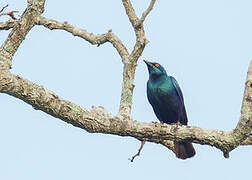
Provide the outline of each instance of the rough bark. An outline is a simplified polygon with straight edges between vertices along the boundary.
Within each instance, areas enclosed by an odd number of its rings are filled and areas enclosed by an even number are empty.
[[[245,85],[244,97],[241,112],[241,117],[235,129],[230,131],[211,130],[199,127],[170,125],[157,123],[147,123],[134,121],[131,115],[132,97],[133,97],[135,73],[137,61],[141,55],[148,41],[145,36],[143,22],[152,9],[156,0],[152,0],[140,19],[136,15],[130,0],[122,0],[127,15],[135,32],[136,40],[133,51],[130,54],[127,49],[116,35],[110,30],[107,33],[99,35],[94,35],[86,30],[75,27],[66,22],[61,22],[49,19],[41,16],[44,10],[44,6],[45,0],[28,0],[28,4],[27,8],[19,20],[10,20],[6,22],[0,23],[0,30],[7,30],[13,28],[8,37],[2,45],[0,49],[0,92],[5,93],[20,99],[29,104],[36,110],[40,110],[73,125],[83,129],[91,133],[100,133],[134,137],[139,140],[159,143],[174,151],[172,140],[181,141],[191,141],[198,144],[214,146],[222,151],[225,157],[229,157],[229,152],[240,145],[252,145],[252,137],[251,135],[252,125],[252,62],[250,64]],[[107,42],[112,44],[119,54],[124,67],[123,74],[121,101],[118,115],[113,115],[108,112],[102,107],[94,107],[90,110],[81,107],[69,101],[61,99],[58,95],[30,81],[10,72],[11,65],[13,56],[29,31],[34,25],[41,25],[52,30],[57,29],[66,31],[85,40],[94,45],[100,45]]]

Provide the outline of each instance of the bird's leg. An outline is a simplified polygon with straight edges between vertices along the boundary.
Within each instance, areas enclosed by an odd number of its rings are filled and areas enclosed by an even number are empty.
[[[141,150],[142,150],[144,145],[146,141],[144,139],[142,142],[141,140],[141,145],[137,153],[138,154],[136,154],[130,159],[129,159],[132,163],[134,161],[135,157],[140,156]]]

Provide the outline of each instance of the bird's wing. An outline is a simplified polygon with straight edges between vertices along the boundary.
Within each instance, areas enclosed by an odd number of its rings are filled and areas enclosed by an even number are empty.
[[[148,87],[148,83],[147,86],[147,97],[150,104],[151,104],[155,114],[157,118],[161,121],[162,121],[162,119],[159,112],[157,112],[157,108],[155,107],[158,107],[158,104],[155,103],[155,99],[154,95],[150,90]]]
[[[180,99],[180,101],[184,103],[183,95],[181,90],[178,84],[178,83],[174,77],[170,76],[172,82],[174,87],[175,87],[177,93]]]
[[[184,118],[180,120],[180,124],[181,123],[185,125],[187,125],[187,123],[188,121],[186,112],[184,102],[183,95],[181,90],[178,84],[178,83],[174,77],[170,76],[172,82],[174,87],[175,87],[177,95],[178,95],[181,103],[183,107],[182,109],[184,116],[183,116]]]

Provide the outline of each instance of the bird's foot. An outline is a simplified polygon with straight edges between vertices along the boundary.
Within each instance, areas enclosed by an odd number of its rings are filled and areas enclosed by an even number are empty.
[[[173,123],[170,125],[175,125],[177,126],[173,129],[176,130],[177,130],[180,125],[181,125],[180,122],[175,122],[177,123]]]

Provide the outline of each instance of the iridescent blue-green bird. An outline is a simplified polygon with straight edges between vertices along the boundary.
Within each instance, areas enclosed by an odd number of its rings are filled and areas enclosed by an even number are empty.
[[[182,92],[177,82],[174,77],[168,76],[165,70],[159,63],[153,62],[149,62],[144,60],[148,68],[149,74],[149,79],[147,83],[147,95],[149,103],[151,104],[156,116],[160,122],[169,124],[178,123],[183,125],[187,125],[187,121],[188,123]],[[176,157],[182,159],[186,159],[194,156],[195,152],[194,148],[191,142],[176,142],[175,140],[174,144]]]

